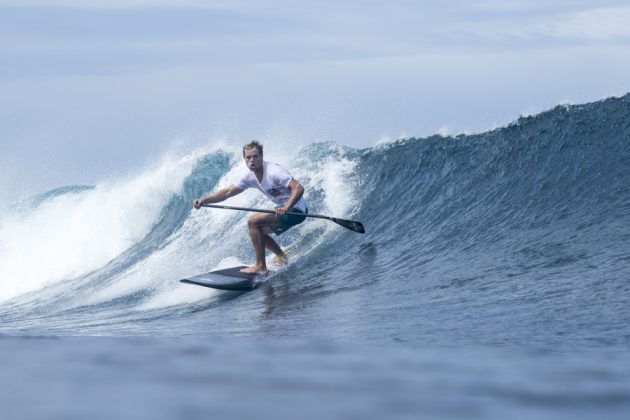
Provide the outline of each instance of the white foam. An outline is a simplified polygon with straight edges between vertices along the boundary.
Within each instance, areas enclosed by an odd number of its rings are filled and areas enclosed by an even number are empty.
[[[312,186],[323,190],[325,195],[324,200],[325,207],[331,216],[344,217],[348,212],[352,211],[356,203],[356,198],[354,192],[355,178],[354,171],[356,166],[355,162],[347,158],[337,158],[329,157],[323,161],[316,172],[310,174]]]
[[[184,159],[165,158],[158,166],[129,179],[98,185],[95,189],[56,197],[35,208],[19,211],[12,211],[0,217],[0,276],[3,280],[3,286],[0,290],[0,302],[69,278],[78,277],[102,266],[123,252],[146,235],[158,219],[163,206],[174,193],[178,195],[197,158],[190,156]]]
[[[236,252],[243,242],[248,243],[249,239],[246,233],[245,213],[215,209],[202,208],[198,210],[194,210],[184,224],[166,240],[167,245],[158,250],[123,273],[114,278],[100,290],[96,290],[81,304],[99,304],[123,296],[146,290],[151,290],[152,296],[138,305],[137,310],[151,310],[181,304],[192,303],[206,299],[217,291],[181,284],[178,280],[189,276],[244,263],[234,256],[225,256],[226,253]],[[243,168],[237,164],[222,177],[217,184],[217,189],[234,182],[239,176]],[[230,205],[251,206],[253,199],[259,199],[258,194],[254,192],[239,195],[230,199]],[[231,241],[238,237],[236,244]]]
[[[440,136],[444,137],[448,137],[451,135],[452,131],[452,129],[448,126],[443,126],[439,128],[437,132]]]

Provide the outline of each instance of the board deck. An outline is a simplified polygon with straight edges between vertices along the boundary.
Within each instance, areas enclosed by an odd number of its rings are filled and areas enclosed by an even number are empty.
[[[253,290],[258,286],[258,282],[256,281],[257,275],[250,273],[244,273],[239,271],[246,266],[238,266],[214,271],[198,275],[181,280],[179,282],[223,290],[244,291]]]

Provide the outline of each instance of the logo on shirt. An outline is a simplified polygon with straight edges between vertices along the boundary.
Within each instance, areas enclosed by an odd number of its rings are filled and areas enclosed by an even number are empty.
[[[274,188],[269,188],[271,189],[267,189],[267,193],[274,198],[279,196],[282,195],[281,191],[278,190]]]

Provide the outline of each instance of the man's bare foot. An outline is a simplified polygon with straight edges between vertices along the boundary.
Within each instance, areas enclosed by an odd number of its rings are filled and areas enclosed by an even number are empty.
[[[283,256],[275,256],[273,260],[272,259],[272,264],[275,266],[279,266],[288,265],[288,256],[285,254],[281,255]]]
[[[241,269],[240,271],[244,273],[260,275],[261,276],[265,276],[269,274],[268,269],[267,271],[266,267],[261,267],[255,264],[254,265]]]

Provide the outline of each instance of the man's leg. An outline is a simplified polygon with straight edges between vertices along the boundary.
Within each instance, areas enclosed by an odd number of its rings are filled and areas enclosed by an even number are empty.
[[[264,235],[265,245],[266,249],[268,249],[273,252],[276,256],[280,257],[284,257],[284,253],[281,248],[277,243],[270,235],[271,234],[266,234]]]
[[[288,260],[287,256],[281,248],[276,242],[270,235],[264,235],[265,241],[265,247],[271,251],[276,255],[273,262],[274,265],[278,265],[287,264]]]
[[[273,239],[268,236],[272,229],[279,225],[278,217],[274,214],[260,213],[256,213],[248,218],[248,224],[249,234],[255,251],[256,261],[252,266],[242,269],[241,272],[266,274],[267,270],[265,258],[265,248],[268,243],[271,251],[275,253],[279,250],[282,252],[277,244]]]

